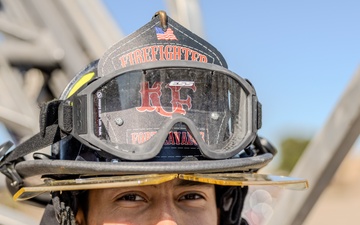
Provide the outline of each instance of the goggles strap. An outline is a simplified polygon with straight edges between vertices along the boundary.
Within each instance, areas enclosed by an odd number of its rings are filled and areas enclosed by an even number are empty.
[[[46,132],[46,127],[48,127],[50,125],[57,123],[58,117],[58,110],[59,106],[62,101],[58,100],[53,100],[42,104],[40,107],[40,114],[39,118],[40,130],[40,134],[43,136],[45,136]]]
[[[42,104],[39,117],[40,123],[40,132],[36,134],[29,139],[19,145],[10,152],[4,156],[0,162],[0,169],[5,165],[9,165],[13,162],[24,157],[25,156],[36,151],[46,147],[61,140],[62,138],[66,136],[61,130],[58,123],[58,111],[59,107],[62,102],[61,100],[55,100]],[[71,111],[66,116],[62,116],[68,119],[67,120],[71,119]]]
[[[16,172],[15,165],[17,162],[22,161],[24,156],[46,147],[61,140],[65,135],[61,131],[59,125],[57,124],[58,118],[58,109],[61,101],[55,100],[44,104],[41,106],[40,123],[40,132],[36,134],[29,139],[22,143],[12,150],[4,155],[0,161],[0,171],[8,177],[13,185],[18,187],[22,185],[22,181],[20,177]]]
[[[57,124],[53,124],[53,125],[46,127],[44,137],[41,132],[38,133],[26,141],[22,143],[12,150],[11,152],[4,156],[4,157],[0,162],[0,168],[5,165],[17,160],[31,153],[41,149],[59,141],[62,137],[59,126]]]

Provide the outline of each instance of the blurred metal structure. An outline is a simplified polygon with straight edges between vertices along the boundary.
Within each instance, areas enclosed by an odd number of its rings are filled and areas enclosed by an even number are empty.
[[[56,1],[36,0],[0,0],[0,30],[2,37],[0,44],[0,121],[19,139],[37,132],[38,110],[37,103],[46,100],[59,96],[64,87],[77,72],[91,61],[99,58],[106,48],[120,39],[122,35],[118,27],[107,12],[100,0],[94,0],[90,1],[82,0],[71,1],[67,0]]]
[[[33,219],[21,214],[14,209],[13,209],[0,205],[0,224],[5,225],[34,225],[39,224]]]
[[[332,179],[336,171],[359,136],[360,132],[360,102],[358,98],[360,95],[360,67],[353,77],[348,86],[339,100],[328,120],[321,130],[313,139],[291,173],[292,177],[303,177],[308,179],[310,186],[309,190],[295,193],[289,191],[284,192],[277,205],[273,216],[270,221],[269,225],[300,225],[304,223],[309,213],[314,206],[321,195]]]
[[[181,24],[185,27],[193,32],[199,36],[203,38],[205,38],[204,28],[202,20],[201,8],[199,0],[187,0],[177,1],[171,0],[167,0],[165,1],[169,10],[168,9],[168,14],[175,20]]]
[[[106,10],[101,0],[61,0],[57,1],[39,0],[0,0],[0,122],[4,124],[9,132],[13,135],[15,141],[18,142],[38,132],[38,123],[39,103],[58,97],[73,76],[90,62],[100,57],[107,48],[124,36],[118,26]],[[34,224],[30,218],[6,207],[0,203],[0,224]],[[4,176],[0,174],[0,187],[4,187]]]

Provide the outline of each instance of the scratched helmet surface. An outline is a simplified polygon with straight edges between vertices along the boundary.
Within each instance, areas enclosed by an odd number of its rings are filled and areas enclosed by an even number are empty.
[[[72,79],[59,99],[42,105],[40,120],[40,133],[17,147],[0,160],[0,170],[22,190],[16,195],[20,199],[27,199],[46,191],[73,190],[84,188],[112,187],[126,184],[156,183],[179,177],[186,179],[225,185],[243,185],[273,183],[277,184],[304,183],[304,180],[288,180],[267,175],[262,176],[253,174],[271,161],[276,151],[265,139],[258,137],[257,133],[261,126],[261,106],[252,83],[227,69],[226,60],[217,49],[161,12],[148,23],[107,50],[100,59],[90,64]],[[50,156],[35,152],[33,160],[18,160],[24,156],[49,145],[52,147]],[[48,179],[37,189],[25,179],[39,176]],[[79,183],[78,177],[90,179]],[[128,175],[142,175],[135,178]]]

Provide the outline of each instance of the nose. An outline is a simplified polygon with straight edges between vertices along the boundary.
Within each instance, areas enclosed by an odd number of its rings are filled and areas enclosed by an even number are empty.
[[[178,221],[177,220],[178,218],[176,206],[170,201],[160,201],[157,206],[156,212],[154,212],[154,215],[157,215],[155,220],[156,220],[154,224],[159,225],[179,225]]]
[[[163,221],[159,221],[156,225],[177,225],[177,223],[175,221],[171,220],[161,220]]]

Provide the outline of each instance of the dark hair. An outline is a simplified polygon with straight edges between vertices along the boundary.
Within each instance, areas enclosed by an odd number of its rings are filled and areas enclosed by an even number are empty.
[[[242,219],[241,215],[244,204],[245,198],[247,194],[248,190],[248,186],[241,187],[237,186],[223,186],[215,185],[216,201],[217,207],[220,211],[220,216],[219,220],[222,225],[245,225],[247,224],[246,220]]]

